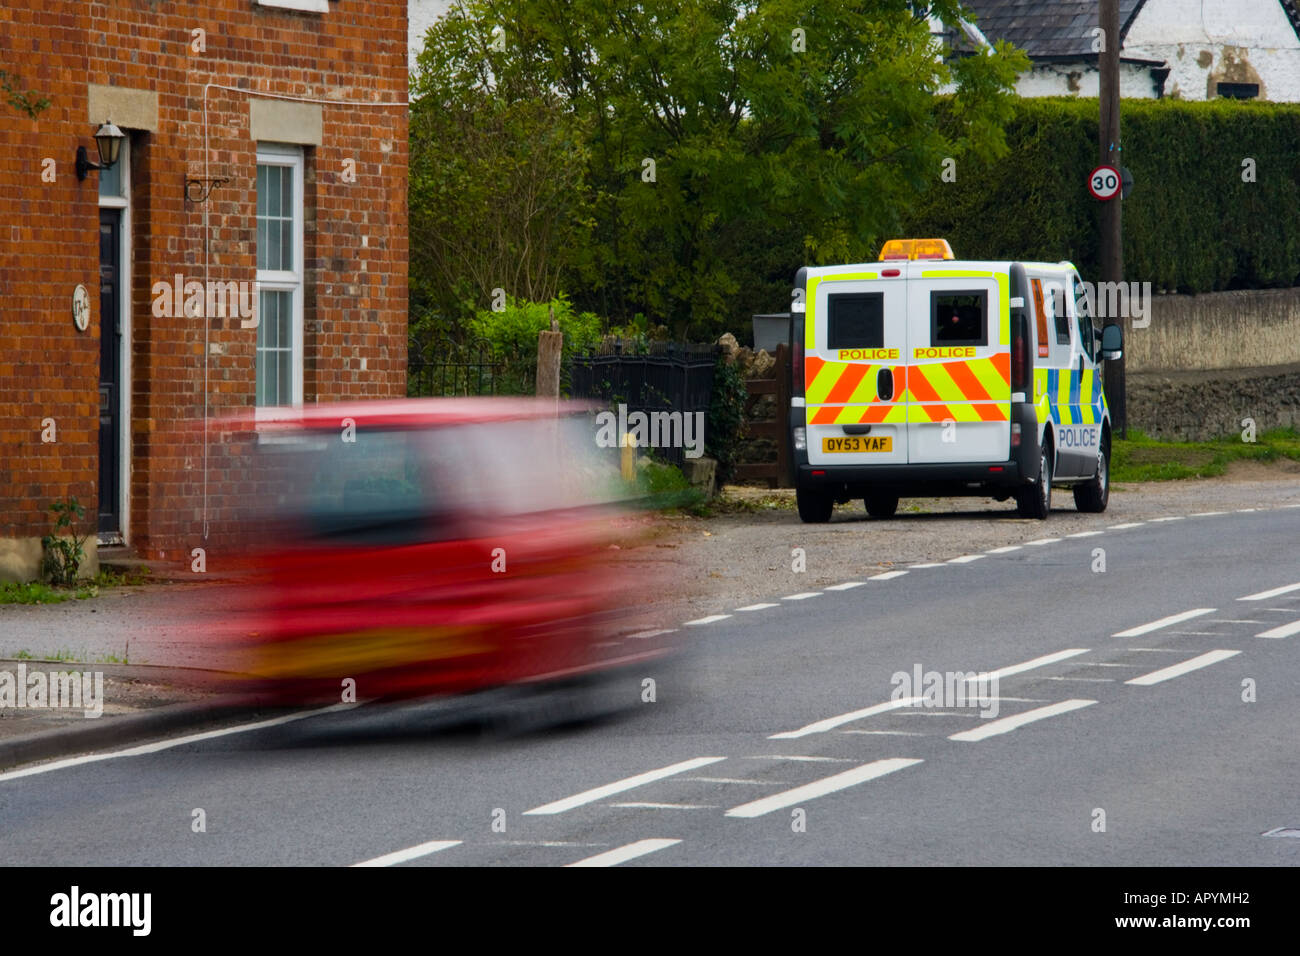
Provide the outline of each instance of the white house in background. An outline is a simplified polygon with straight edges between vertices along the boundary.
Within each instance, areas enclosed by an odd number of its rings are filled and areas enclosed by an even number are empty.
[[[1121,96],[1132,98],[1172,97],[1189,101],[1225,97],[1287,102],[1300,102],[1300,6],[1296,0],[1120,0],[1121,44]],[[964,0],[977,28],[991,41],[1005,39],[1031,56],[1032,68],[1021,76],[1016,91],[1023,96],[1098,96],[1098,54],[1092,50],[1098,19],[1098,0]],[[955,28],[945,34],[960,49],[972,48],[966,32]]]
[[[453,0],[408,0],[408,69],[414,72],[417,56],[423,49],[425,35],[429,27],[448,10]]]

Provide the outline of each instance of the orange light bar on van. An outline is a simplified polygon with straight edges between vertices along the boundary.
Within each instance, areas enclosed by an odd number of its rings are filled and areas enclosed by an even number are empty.
[[[954,255],[947,241],[939,238],[930,238],[926,239],[892,239],[885,241],[877,261],[931,259],[955,259]]]

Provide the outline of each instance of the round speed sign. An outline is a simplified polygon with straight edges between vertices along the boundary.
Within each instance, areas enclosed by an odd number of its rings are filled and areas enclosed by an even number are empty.
[[[1096,167],[1089,175],[1088,182],[1089,191],[1097,199],[1103,201],[1113,199],[1119,194],[1122,182],[1120,171],[1114,167],[1107,165]]]

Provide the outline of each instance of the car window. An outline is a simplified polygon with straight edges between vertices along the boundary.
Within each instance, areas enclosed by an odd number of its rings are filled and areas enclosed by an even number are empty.
[[[987,308],[988,294],[986,290],[969,291],[931,291],[931,345],[987,345]]]
[[[1087,294],[1087,288],[1076,278],[1072,282],[1073,289],[1076,319],[1078,324],[1079,338],[1081,346],[1091,359],[1095,360],[1096,356],[1097,336],[1091,303]]]
[[[827,296],[827,329],[829,350],[852,349],[871,349],[884,347],[883,293],[840,293]]]

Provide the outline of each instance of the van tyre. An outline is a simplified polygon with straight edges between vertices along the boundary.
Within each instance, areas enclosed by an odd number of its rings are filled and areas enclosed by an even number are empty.
[[[869,493],[864,499],[864,503],[867,513],[874,518],[890,518],[896,514],[900,496],[881,493]]]
[[[1073,492],[1077,510],[1086,513],[1100,513],[1105,511],[1108,503],[1109,489],[1109,443],[1105,442],[1101,448],[1098,459],[1098,472],[1092,480],[1075,486]]]
[[[1041,452],[1039,477],[1035,483],[1017,492],[1018,511],[1021,516],[1040,520],[1048,518],[1051,508],[1052,450],[1050,444],[1044,444]]]
[[[804,523],[825,523],[829,521],[834,507],[833,497],[828,493],[808,488],[800,487],[796,489],[796,498],[799,516]]]

